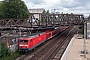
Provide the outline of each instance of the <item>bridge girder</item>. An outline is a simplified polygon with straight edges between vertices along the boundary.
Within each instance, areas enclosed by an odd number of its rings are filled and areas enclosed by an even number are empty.
[[[11,19],[13,18],[7,19],[0,19],[0,26],[3,27],[9,27],[18,26],[16,27],[20,26],[24,27],[22,26],[26,27],[24,26],[29,27],[37,27],[38,26],[42,27],[46,26],[44,27],[49,26],[57,26],[58,24],[58,26],[62,25],[66,25],[77,24],[83,24],[84,20],[84,15],[82,14],[45,14],[35,13],[31,13],[29,18],[27,19]]]

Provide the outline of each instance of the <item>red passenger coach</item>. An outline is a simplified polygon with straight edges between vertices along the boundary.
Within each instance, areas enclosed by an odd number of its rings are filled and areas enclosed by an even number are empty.
[[[60,32],[66,29],[68,27],[64,26],[63,27],[59,27],[55,28],[55,30],[50,31],[52,30],[47,30],[44,32],[36,34],[26,37],[20,37],[18,41],[18,45],[19,51],[26,51],[31,50],[37,46],[44,42],[48,39],[52,38],[53,37]]]

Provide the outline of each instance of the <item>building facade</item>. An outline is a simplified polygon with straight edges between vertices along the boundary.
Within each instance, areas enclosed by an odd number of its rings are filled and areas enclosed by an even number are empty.
[[[39,9],[29,9],[29,11],[32,15],[33,13],[36,20],[37,18],[39,21],[40,15],[45,9],[41,8]]]

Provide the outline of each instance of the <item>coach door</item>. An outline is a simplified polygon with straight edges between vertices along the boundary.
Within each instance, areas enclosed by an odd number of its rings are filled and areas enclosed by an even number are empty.
[[[34,47],[33,46],[33,42],[31,38],[30,43],[30,48]]]

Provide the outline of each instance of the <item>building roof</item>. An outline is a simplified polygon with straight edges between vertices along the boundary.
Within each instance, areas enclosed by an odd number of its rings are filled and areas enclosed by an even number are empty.
[[[46,9],[40,8],[36,8],[38,9],[29,9],[29,12],[32,13],[41,13]]]

